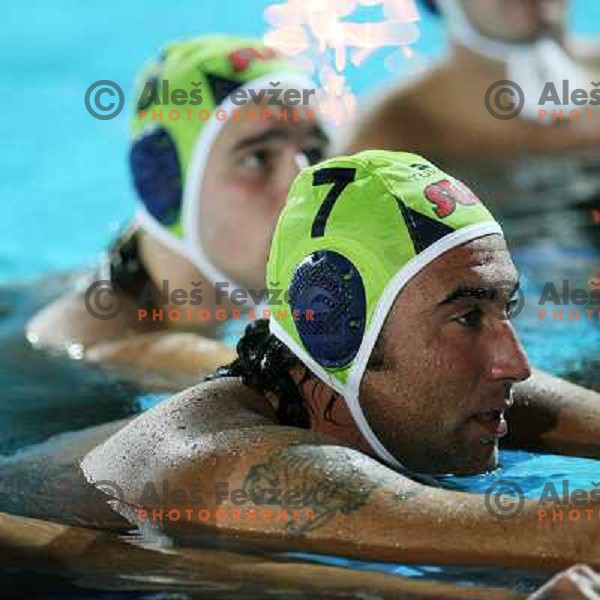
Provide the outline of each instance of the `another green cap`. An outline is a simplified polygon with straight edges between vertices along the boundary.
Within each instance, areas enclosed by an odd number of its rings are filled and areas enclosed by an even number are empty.
[[[159,58],[146,65],[138,80],[134,97],[137,103],[131,121],[132,142],[130,161],[133,179],[141,204],[139,219],[151,232],[167,245],[193,262],[211,282],[229,281],[229,277],[210,260],[203,248],[199,227],[202,181],[211,149],[224,125],[231,120],[232,111],[245,104],[243,97],[234,102],[231,94],[242,89],[255,94],[248,99],[270,99],[265,90],[293,88],[305,90],[313,88],[310,78],[290,61],[258,40],[228,36],[210,36],[172,43],[164,49]],[[219,119],[217,109],[224,109],[227,119]]]

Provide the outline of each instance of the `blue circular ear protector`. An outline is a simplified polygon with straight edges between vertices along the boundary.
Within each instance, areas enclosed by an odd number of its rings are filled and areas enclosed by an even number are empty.
[[[340,368],[349,364],[355,357],[363,340],[366,324],[366,297],[364,285],[358,269],[344,256],[334,251],[322,250],[311,254],[300,263],[293,274],[289,291],[289,299],[292,310],[298,310],[298,319],[295,323],[300,339],[312,358],[322,366],[328,368]]]
[[[176,146],[171,136],[166,129],[159,127],[144,131],[134,142],[130,152],[130,166],[135,187],[139,196],[149,213],[162,224],[166,226],[173,225],[179,218],[183,194],[182,185],[182,175]]]
[[[439,9],[437,5],[436,0],[421,0],[421,2],[430,13],[434,15],[438,15],[440,14]]]

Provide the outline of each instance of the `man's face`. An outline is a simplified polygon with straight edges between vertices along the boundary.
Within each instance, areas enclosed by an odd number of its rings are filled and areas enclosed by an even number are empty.
[[[482,33],[491,38],[509,42],[525,42],[533,40],[543,34],[551,32],[560,35],[563,31],[566,18],[566,0],[461,0],[464,9],[472,25]]]
[[[497,467],[498,440],[505,433],[506,425],[502,412],[510,406],[510,385],[530,377],[529,363],[510,321],[501,319],[504,310],[510,310],[514,301],[513,287],[517,285],[517,274],[503,239],[496,234],[470,242],[444,254],[413,279],[397,298],[382,333],[384,363],[380,368],[367,370],[361,388],[361,404],[370,425],[389,451],[411,470],[429,473],[477,473]]]
[[[326,156],[327,140],[316,120],[308,120],[303,113],[301,120],[278,121],[274,118],[255,121],[247,120],[246,116],[252,108],[259,116],[268,107],[251,105],[241,110],[241,121],[228,120],[211,151],[203,182],[201,214],[201,237],[204,249],[212,261],[233,280],[249,288],[259,290],[263,288],[270,241],[280,212],[285,203],[291,184],[301,168],[320,161]],[[269,107],[274,111],[286,107]]]

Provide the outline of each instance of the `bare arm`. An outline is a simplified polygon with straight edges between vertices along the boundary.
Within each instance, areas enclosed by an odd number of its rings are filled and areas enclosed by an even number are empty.
[[[3,565],[17,569],[12,579],[18,585],[18,569],[34,568],[38,571],[58,573],[73,580],[75,584],[92,576],[98,577],[104,590],[148,589],[156,592],[158,578],[161,591],[190,592],[196,589],[204,591],[212,585],[219,589],[227,586],[252,585],[257,597],[263,589],[270,594],[277,589],[285,590],[288,595],[294,590],[321,595],[327,593],[354,596],[364,591],[383,599],[405,598],[447,600],[518,600],[524,598],[519,594],[495,588],[475,587],[471,588],[411,579],[398,576],[302,563],[281,557],[271,560],[264,557],[221,550],[184,548],[172,549],[168,552],[128,541],[106,533],[4,514],[0,512],[0,555]],[[31,577],[26,571],[23,577]]]
[[[584,560],[596,566],[600,565],[600,548],[598,544],[598,526],[586,523],[539,522],[537,516],[537,507],[529,503],[517,518],[506,521],[497,520],[487,512],[482,496],[440,490],[416,483],[394,472],[356,451],[336,446],[320,446],[313,443],[288,446],[266,456],[257,448],[250,450],[253,465],[234,465],[224,479],[228,489],[239,488],[258,498],[269,489],[281,489],[281,498],[284,505],[286,491],[300,492],[302,510],[297,521],[280,522],[273,520],[261,525],[261,533],[286,537],[288,544],[305,551],[340,554],[364,559],[414,563],[479,564],[537,568],[561,568]],[[256,523],[241,520],[228,528],[251,533],[256,532]],[[233,497],[222,495],[224,508],[234,509]],[[252,500],[243,507],[264,508]]]
[[[157,371],[169,375],[192,377],[190,385],[196,382],[199,375],[213,372],[215,368],[234,360],[234,349],[221,342],[196,333],[166,329],[159,323],[145,323],[137,318],[137,307],[131,299],[122,296],[119,301],[110,296],[103,299],[107,306],[116,306],[115,311],[110,318],[97,305],[88,308],[81,293],[70,293],[62,297],[39,312],[27,325],[27,336],[39,347],[62,351],[72,351],[75,346],[84,353],[84,357],[92,362],[124,365]],[[96,314],[107,318],[94,317],[94,310]]]
[[[547,519],[538,521],[537,506],[527,502],[522,512],[512,520],[498,520],[488,513],[482,496],[432,488],[407,479],[361,453],[337,444],[335,440],[303,430],[273,425],[268,417],[253,413],[247,419],[244,407],[228,407],[227,399],[207,396],[196,404],[194,400],[163,405],[133,421],[85,459],[82,466],[91,481],[112,480],[125,490],[125,501],[115,508],[130,520],[174,534],[204,533],[215,529],[274,543],[284,542],[286,550],[306,551],[393,562],[492,565],[558,569],[582,562],[600,567],[599,525],[597,521],[560,522]],[[220,430],[214,433],[193,431],[202,414],[205,423],[217,423]],[[171,521],[166,514],[173,509],[179,510],[182,518]],[[209,416],[219,405],[221,422]],[[159,495],[148,495],[146,487],[149,481]],[[171,491],[168,498],[163,495],[165,481]],[[276,512],[287,508],[287,518]],[[200,498],[193,498],[194,489],[199,492]],[[172,491],[181,490],[175,499]],[[248,518],[252,509],[256,518]]]
[[[190,332],[175,332],[164,331],[143,334],[123,339],[94,345],[86,353],[86,359],[95,362],[108,362],[133,365],[158,371],[197,377],[201,374],[212,373],[216,368],[232,361],[235,357],[234,349],[217,340],[206,338]]]
[[[507,446],[595,458],[600,458],[600,394],[536,370],[532,377],[525,382],[515,385],[514,390],[515,405],[508,412],[509,435],[506,441]]]
[[[288,591],[293,588],[306,592],[357,593],[364,589],[380,598],[427,598],[441,600],[523,600],[522,594],[499,589],[479,587],[468,588],[375,573],[291,562],[279,558],[274,561],[220,550],[178,549],[167,553],[132,543],[101,532],[0,513],[0,555],[4,565],[19,569],[34,568],[48,572],[56,572],[76,580],[94,575],[103,577],[103,586],[107,589],[128,589],[128,573],[134,578],[137,591],[147,586],[154,591],[156,578],[161,577],[161,590],[190,591],[196,587],[206,589],[210,582],[230,582],[234,571],[241,583],[263,586],[272,591],[281,585]],[[559,600],[564,598],[594,600],[600,599],[600,577],[586,566],[579,565],[557,575],[527,600]],[[12,579],[18,584],[18,570]]]

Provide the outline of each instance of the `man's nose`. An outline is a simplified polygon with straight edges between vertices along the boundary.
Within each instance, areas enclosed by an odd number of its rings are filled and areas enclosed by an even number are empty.
[[[495,329],[493,338],[490,342],[491,346],[490,355],[490,368],[489,372],[492,379],[516,382],[522,381],[528,379],[531,375],[531,367],[527,356],[520,342],[512,324],[508,321],[501,321]]]

